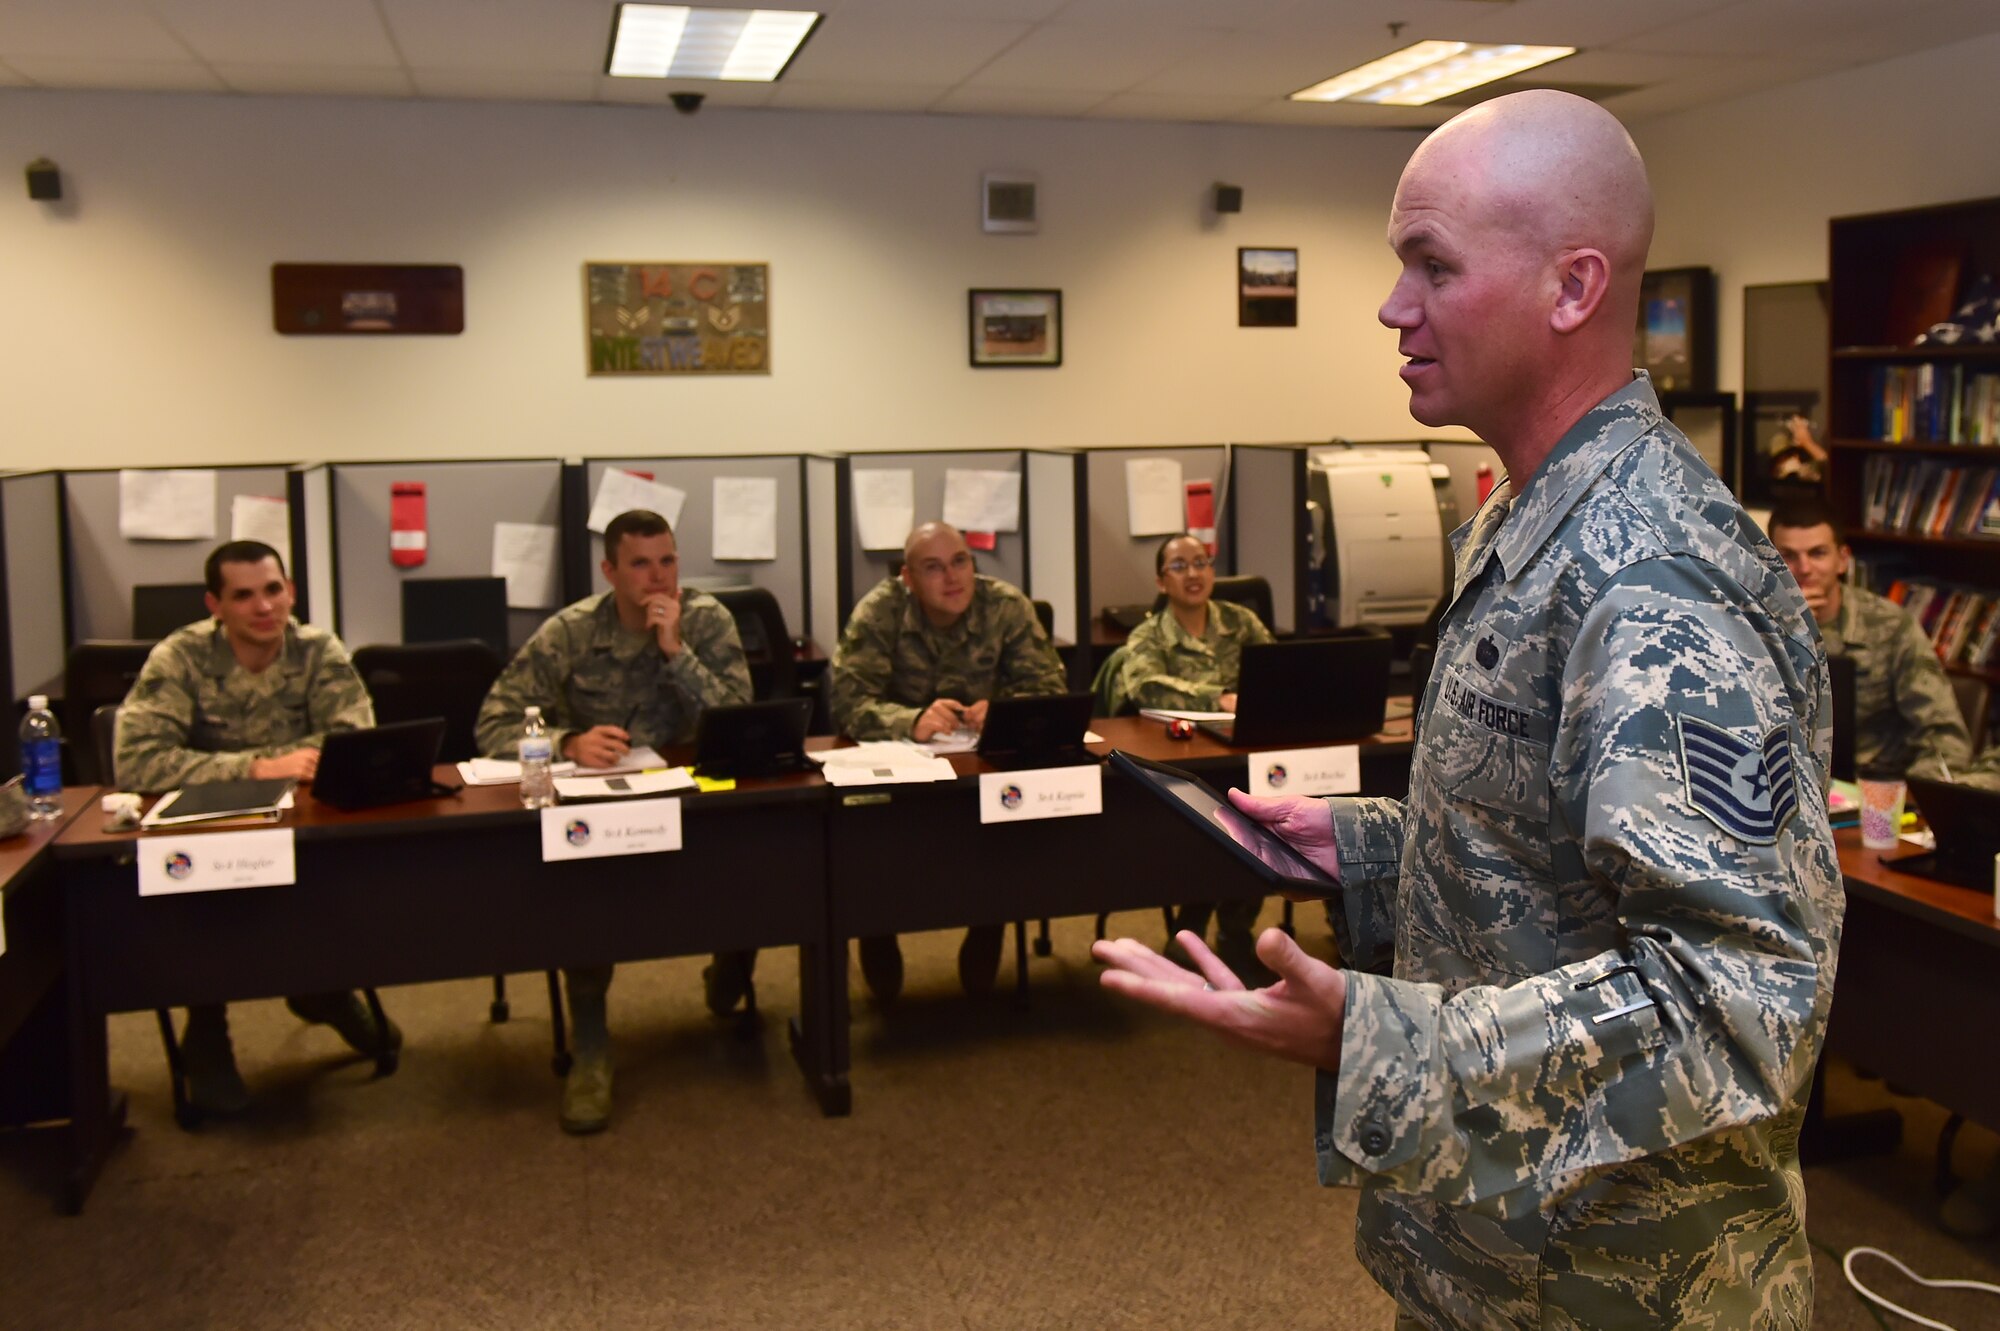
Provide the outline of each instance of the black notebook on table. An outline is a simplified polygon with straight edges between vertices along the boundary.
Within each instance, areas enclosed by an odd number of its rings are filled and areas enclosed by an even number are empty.
[[[163,798],[142,820],[143,827],[173,826],[188,823],[229,819],[276,821],[280,815],[280,803],[296,784],[292,778],[230,780],[191,783]]]

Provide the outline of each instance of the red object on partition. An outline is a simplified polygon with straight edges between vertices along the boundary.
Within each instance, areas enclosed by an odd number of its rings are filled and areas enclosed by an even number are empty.
[[[1215,525],[1214,483],[1209,480],[1186,481],[1185,515],[1187,531],[1202,541],[1211,557],[1215,555],[1217,548]]]
[[[417,567],[426,563],[428,546],[426,484],[416,482],[394,482],[391,488],[390,532],[389,539],[391,560],[394,565],[406,568]]]
[[[1478,503],[1483,506],[1495,487],[1495,479],[1491,466],[1485,463],[1480,463],[1477,469],[1476,475],[1478,491]]]
[[[986,531],[968,531],[962,533],[969,549],[991,552],[997,548],[997,533]]]

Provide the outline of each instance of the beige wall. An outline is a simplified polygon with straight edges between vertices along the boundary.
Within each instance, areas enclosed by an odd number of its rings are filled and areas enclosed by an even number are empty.
[[[1782,87],[1710,107],[1635,125],[1635,137],[1648,161],[1658,201],[1659,224],[1650,264],[1654,267],[1708,266],[1719,272],[1718,373],[1723,389],[1740,388],[1742,364],[1742,287],[1751,284],[1825,279],[1827,222],[1834,217],[2000,194],[2000,106],[1991,90],[2000,62],[2000,35]]]
[[[1392,338],[1372,315],[1394,272],[1382,235],[1396,175],[1416,140],[1412,133],[709,110],[690,120],[667,109],[0,91],[0,164],[53,157],[72,198],[55,209],[16,197],[0,210],[0,386],[8,406],[0,463],[77,466],[322,459],[1257,441],[1411,436]],[[586,259],[768,260],[772,266],[773,374],[660,382],[586,378],[581,266]],[[448,338],[284,338],[271,331],[268,267],[274,261],[459,262],[466,272],[467,332]],[[1058,370],[971,370],[966,363],[966,288],[1014,285],[1064,289],[1066,364]],[[1297,330],[1237,329],[1232,278],[1239,243],[1302,249],[1302,324]],[[983,236],[977,222],[978,177],[989,169],[1031,169],[1043,182],[1044,232],[1033,238]],[[1244,213],[1204,218],[1203,195],[1217,179],[1246,188]]]

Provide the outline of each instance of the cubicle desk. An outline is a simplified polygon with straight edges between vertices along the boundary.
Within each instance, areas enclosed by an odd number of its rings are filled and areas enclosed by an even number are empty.
[[[2000,923],[1995,923],[1992,893],[1963,889],[1896,871],[1878,852],[1861,847],[1857,829],[1835,832],[1847,894],[1847,911],[1825,1050],[1990,1128],[2000,1129],[2000,1065],[1965,1034],[2000,1029],[2000,990],[1992,981],[2000,965]]]
[[[55,820],[33,823],[20,836],[0,842],[0,910],[4,910],[6,950],[0,957],[0,1122],[11,1126],[69,1120],[68,1133],[107,1141],[123,1122],[123,1098],[103,1095],[93,1100],[72,1099],[69,1057],[70,1013],[68,988],[63,984],[63,901],[50,847],[67,824],[97,800],[97,787],[72,788],[64,790],[62,815]],[[95,1128],[80,1124],[71,1106],[90,1103],[100,1107]]]
[[[801,947],[802,1001],[793,1051],[825,1113],[846,1112],[844,1066],[836,1068],[822,1001],[826,928],[824,783],[817,773],[744,784],[738,791],[684,797],[681,852],[543,864],[538,814],[521,808],[515,786],[468,788],[454,796],[345,815],[303,796],[284,824],[297,830],[297,882],[291,886],[141,898],[136,891],[135,853],[148,842],[135,833],[105,833],[94,819],[81,819],[56,840],[64,879],[66,956],[76,1009],[71,1052],[79,1103],[99,1102],[106,1091],[105,1016],[117,1012],[785,945]],[[84,1143],[71,1179],[71,1205],[80,1207],[104,1153],[100,1141]]]

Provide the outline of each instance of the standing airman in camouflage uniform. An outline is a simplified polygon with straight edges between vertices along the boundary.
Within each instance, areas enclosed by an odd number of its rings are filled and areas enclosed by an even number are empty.
[[[1156,552],[1156,580],[1167,603],[1142,620],[1126,639],[1109,710],[1115,715],[1123,702],[1139,708],[1234,712],[1243,648],[1274,641],[1270,631],[1249,607],[1214,599],[1215,574],[1206,544],[1190,533],[1165,539]],[[1217,952],[1236,972],[1258,973],[1251,932],[1263,904],[1256,898],[1242,898],[1221,903],[1199,902],[1182,905],[1174,928],[1205,936],[1210,915],[1217,919]]]
[[[154,647],[119,711],[114,758],[115,778],[123,790],[161,793],[193,782],[314,776],[324,734],[374,726],[373,706],[342,642],[326,631],[291,619],[295,593],[277,550],[258,541],[233,541],[213,550],[205,563],[206,604],[214,618],[178,629]],[[242,1111],[249,1096],[235,1063],[224,1004],[190,1007],[182,1043],[189,1098],[198,1109],[219,1115]],[[289,1007],[305,1021],[329,1023],[357,1051],[372,1055],[401,1044],[401,1035],[393,1023],[379,1029],[369,1008],[353,993],[330,993],[288,999]]]
[[[857,740],[908,739],[922,741],[960,729],[980,729],[991,699],[1064,693],[1068,689],[1062,666],[1027,597],[1010,584],[975,573],[972,555],[960,532],[944,523],[925,523],[906,538],[901,576],[888,578],[867,593],[852,611],[831,663],[830,709],[836,729]],[[997,925],[969,929],[959,954],[959,975],[968,992],[990,992],[998,966],[1003,929]],[[898,941],[891,936],[860,940],[861,967],[872,992],[885,1003],[900,993],[903,971]]]
[[[1273,929],[1257,945],[1281,984],[1250,992],[1188,934],[1206,983],[1128,940],[1098,945],[1109,985],[1318,1070],[1315,1146],[1322,1183],[1361,1185],[1356,1241],[1362,1261],[1399,1304],[1399,1327],[1805,1327],[1813,1304],[1797,1140],[1831,995],[1844,898],[1823,799],[1830,742],[1827,671],[1805,600],[1780,559],[1659,408],[1649,381],[1626,368],[1652,214],[1643,164],[1617,121],[1582,98],[1539,90],[1493,100],[1452,120],[1418,147],[1398,188],[1389,235],[1403,268],[1380,317],[1398,332],[1417,420],[1467,425],[1500,452],[1510,479],[1454,538],[1457,575],[1416,737],[1408,799],[1235,800],[1342,882],[1332,911],[1345,971],[1323,965]]]
[[[699,713],[706,707],[750,702],[751,678],[734,619],[715,598],[680,585],[676,540],[663,516],[634,509],[615,517],[604,531],[601,571],[612,588],[567,606],[543,624],[496,679],[477,716],[476,737],[483,754],[515,758],[528,705],[540,707],[555,755],[586,768],[614,767],[633,746],[661,747],[692,742]],[[608,1125],[613,1072],[608,1048],[607,995],[613,966],[566,968],[574,1059],[566,1081],[559,1122],[568,1133],[593,1133]],[[707,1002],[720,1015],[730,1012],[750,991],[755,953],[719,954],[704,973]]]
[[[1971,739],[1945,671],[1918,622],[1899,605],[1867,589],[1842,583],[1852,560],[1830,506],[1817,494],[1780,500],[1767,523],[1770,537],[1794,575],[1817,622],[1827,656],[1846,655],[1855,661],[1854,755],[1858,774],[1896,781],[1912,775],[1938,780],[1963,772],[1971,756]]]

